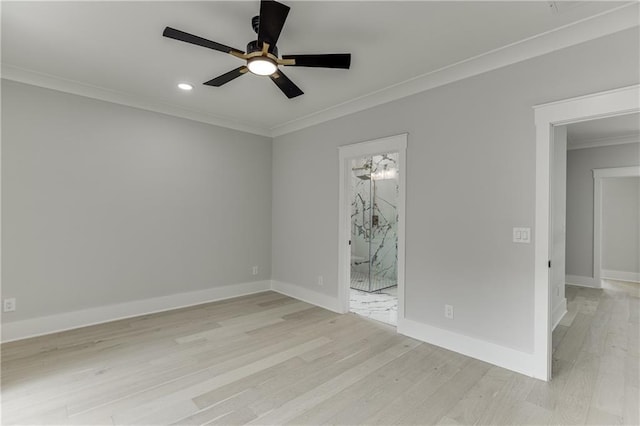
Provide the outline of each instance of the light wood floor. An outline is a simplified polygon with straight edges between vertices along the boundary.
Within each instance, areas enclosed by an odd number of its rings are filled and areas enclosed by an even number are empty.
[[[391,327],[349,314],[341,316],[272,292],[75,330],[2,345],[2,424],[317,424],[640,424],[638,411],[639,363],[638,341],[639,301],[637,287],[614,283],[606,290],[567,287],[569,313],[554,332],[554,380],[548,384],[461,355],[396,334]]]

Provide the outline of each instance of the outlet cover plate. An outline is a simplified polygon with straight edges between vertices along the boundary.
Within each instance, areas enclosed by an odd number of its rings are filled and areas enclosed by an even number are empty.
[[[3,300],[3,312],[12,312],[16,310],[16,299],[14,298],[8,298]]]
[[[454,310],[452,305],[445,305],[445,317],[449,319],[453,319],[454,317]]]

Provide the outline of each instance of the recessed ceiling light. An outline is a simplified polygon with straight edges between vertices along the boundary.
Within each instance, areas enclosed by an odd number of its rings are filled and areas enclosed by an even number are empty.
[[[178,86],[181,90],[188,91],[192,90],[193,88],[194,87],[190,84],[186,83],[179,83]]]

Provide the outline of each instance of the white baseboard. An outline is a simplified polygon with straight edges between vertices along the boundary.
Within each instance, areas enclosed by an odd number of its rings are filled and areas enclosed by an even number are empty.
[[[609,270],[601,270],[601,278],[605,279],[609,279],[622,281],[626,281],[640,283],[640,273],[636,272],[632,272]]]
[[[586,287],[597,288],[601,288],[601,286],[593,277],[589,277],[572,275],[566,275],[565,280],[566,284],[571,285]]]
[[[207,303],[265,291],[271,288],[270,280],[266,280],[211,288],[204,290],[182,293],[92,308],[42,317],[3,323],[1,340],[3,343],[97,324],[154,313]]]
[[[340,313],[340,304],[338,298],[326,295],[295,285],[279,281],[273,280],[271,282],[271,290],[314,305],[324,308],[337,313]]]
[[[552,315],[552,330],[556,330],[555,329],[564,316],[566,315],[567,311],[567,303],[566,298],[563,298],[559,304],[554,309]]]
[[[293,284],[272,280],[238,284],[212,288],[205,290],[171,295],[141,300],[30,319],[6,323],[2,324],[2,342],[8,342],[133,317],[207,303],[270,290],[271,290],[340,314],[340,304],[338,298],[319,293]],[[457,352],[513,371],[534,377],[533,355],[506,347],[421,323],[410,319],[399,318],[398,332],[407,336]]]
[[[524,352],[454,332],[429,325],[405,318],[399,319],[397,331],[401,334],[486,362],[535,378],[534,359],[533,354]],[[545,381],[547,377],[536,377]]]

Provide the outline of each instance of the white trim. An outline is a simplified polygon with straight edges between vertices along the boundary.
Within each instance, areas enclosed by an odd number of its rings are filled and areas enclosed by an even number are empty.
[[[569,141],[567,150],[574,150],[600,147],[607,146],[619,145],[635,143],[640,143],[640,135],[635,134],[631,135],[589,139],[575,140]]]
[[[593,178],[596,179],[608,178],[619,177],[633,177],[640,176],[640,166],[629,166],[627,167],[604,168],[600,169],[593,169]]]
[[[592,272],[594,279],[597,283],[600,283],[601,266],[602,252],[601,254],[602,231],[602,177],[593,169],[593,176],[594,180],[593,187],[594,192],[593,197],[593,258],[592,262],[593,272]]]
[[[567,303],[566,298],[563,298],[561,302],[557,305],[552,314],[552,330],[556,330],[555,329],[562,319],[567,313]]]
[[[640,272],[614,271],[616,270],[601,270],[601,279],[607,279],[632,282],[640,283]]]
[[[621,31],[638,25],[638,4],[633,2],[575,22],[478,55],[362,96],[311,114],[272,127],[271,132],[274,137],[289,133],[412,95],[457,81],[546,54],[574,45]]]
[[[350,209],[351,203],[349,199],[351,191],[350,170],[350,160],[376,154],[394,152],[398,152],[398,178],[399,190],[397,204],[398,221],[397,236],[398,257],[397,270],[398,294],[398,319],[399,323],[404,317],[405,293],[405,220],[406,180],[406,153],[408,134],[404,133],[398,135],[339,147],[339,200],[338,213],[339,217],[338,244],[338,286],[339,312],[344,313],[349,312],[350,264],[350,248],[348,243],[351,237]]]
[[[271,280],[271,290],[307,303],[318,306],[337,313],[341,313],[340,308],[339,300],[335,297],[319,293],[315,291],[296,285],[275,280]]]
[[[627,87],[545,104],[534,107],[536,130],[536,169],[534,263],[534,341],[535,377],[545,380],[551,380],[551,338],[550,281],[548,264],[550,252],[550,152],[553,136],[552,126],[561,125],[618,115],[640,112],[640,84]]]
[[[404,318],[398,325],[398,332],[404,335],[480,360],[529,376],[535,377],[533,369],[533,358],[532,354],[471,337]]]
[[[76,311],[11,322],[2,322],[2,343],[94,325],[148,314],[172,310],[241,296],[266,291],[271,288],[271,282],[267,280],[216,287],[203,290],[176,294],[92,308]]]
[[[263,136],[272,137],[269,129],[226,117],[218,117],[205,112],[192,110],[160,100],[146,98],[138,95],[133,95],[80,82],[17,67],[2,63],[2,79],[58,91],[140,109],[192,120],[208,124]]]
[[[602,277],[602,202],[603,178],[627,177],[640,176],[640,166],[631,166],[629,167],[619,167],[611,168],[593,169],[594,189],[594,196],[593,213],[594,217],[593,224],[593,277],[599,284]]]
[[[599,281],[592,277],[581,276],[573,275],[566,275],[565,281],[567,285],[571,285],[584,287],[597,288],[601,288],[601,285],[599,285]]]
[[[2,78],[87,97],[166,114],[260,135],[274,137],[282,135],[431,89],[578,44],[638,26],[638,2],[631,2],[626,4],[478,55],[342,103],[268,128],[226,117],[219,117],[200,111],[194,111],[162,101],[135,96],[88,84],[13,66],[8,64],[2,64]]]

